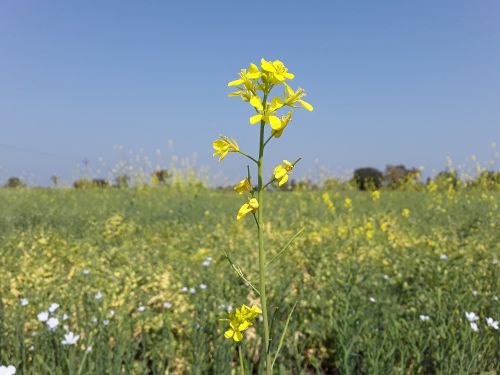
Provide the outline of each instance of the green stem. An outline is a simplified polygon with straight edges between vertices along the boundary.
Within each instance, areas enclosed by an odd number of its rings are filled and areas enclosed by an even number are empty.
[[[264,353],[266,357],[266,375],[272,375],[271,358],[269,348],[270,342],[269,325],[267,308],[266,289],[266,263],[264,247],[263,218],[263,208],[264,204],[263,197],[264,193],[263,174],[264,136],[265,138],[265,122],[261,120],[260,133],[258,169],[258,200],[259,204],[258,213],[258,231],[259,253],[259,286],[262,309],[264,328]],[[263,100],[264,105],[266,107],[267,93],[264,93]]]
[[[245,375],[245,371],[243,357],[242,348],[242,344],[239,344],[238,347],[239,356],[240,364],[240,371],[241,375]]]
[[[241,151],[239,151],[237,152],[244,156],[248,158],[257,164],[258,164],[258,161],[256,159],[249,155]]]

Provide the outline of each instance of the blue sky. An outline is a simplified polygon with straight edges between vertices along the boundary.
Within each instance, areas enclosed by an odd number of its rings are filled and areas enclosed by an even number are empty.
[[[284,158],[303,157],[301,175],[318,175],[319,165],[336,174],[361,166],[383,167],[390,162],[425,167],[426,172],[445,168],[447,155],[459,164],[475,153],[482,162],[494,158],[491,143],[500,141],[500,2],[493,0],[471,1],[308,1],[267,2],[215,1],[32,1],[4,0],[0,3],[0,182],[15,174],[45,185],[54,174],[68,180],[75,177],[83,159],[87,157],[94,174],[105,175],[102,159],[109,165],[119,159],[144,152],[154,164],[167,165],[172,155],[187,159],[196,154],[197,166],[207,166],[212,177],[221,172],[234,181],[244,172],[244,160],[232,157],[220,165],[212,158],[211,141],[220,134],[235,137],[248,152],[256,152],[258,128],[247,124],[251,108],[237,99],[228,97],[227,82],[235,78],[239,69],[262,58],[283,60],[296,77],[293,84],[305,88],[315,112],[297,111],[294,122],[281,139],[270,147],[268,169]],[[115,151],[118,144],[124,151]]]

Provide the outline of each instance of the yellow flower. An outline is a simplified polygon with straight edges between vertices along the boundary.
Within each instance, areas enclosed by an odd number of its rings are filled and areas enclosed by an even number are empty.
[[[244,85],[247,90],[249,90],[253,88],[255,82],[251,81],[257,79],[262,75],[258,68],[255,64],[250,64],[249,70],[241,69],[239,74],[240,78],[232,81],[228,83],[228,87],[232,87],[242,85]]]
[[[237,220],[239,220],[243,218],[250,213],[255,213],[259,206],[258,200],[254,198],[250,198],[247,203],[243,204],[239,210],[237,216]]]
[[[406,208],[404,208],[401,213],[401,215],[405,218],[409,218],[410,216],[410,210]]]
[[[345,198],[344,205],[345,208],[349,210],[352,210],[352,200],[349,198]]]
[[[217,140],[213,142],[213,147],[215,151],[213,155],[214,157],[218,155],[220,155],[219,161],[221,161],[225,158],[229,151],[230,152],[239,152],[239,147],[237,143],[234,139],[223,136],[222,136]]]
[[[371,197],[373,201],[377,201],[376,200],[380,199],[380,191],[376,190],[372,192],[371,193]]]
[[[290,106],[291,107],[296,108],[298,107],[296,103],[298,103],[307,110],[309,111],[313,111],[313,106],[309,103],[301,99],[306,95],[306,94],[304,90],[299,87],[295,92],[289,85],[285,85],[285,98],[284,105]]]
[[[261,61],[261,67],[263,71],[267,73],[269,78],[271,82],[275,84],[279,84],[283,83],[288,79],[294,79],[294,74],[288,72],[287,68],[282,61],[278,60],[272,61],[274,62],[268,61],[262,58]]]
[[[253,325],[253,321],[258,315],[262,313],[259,307],[255,306],[249,307],[243,304],[240,308],[237,308],[235,312],[228,312],[228,319],[223,319],[229,322],[230,329],[226,330],[224,334],[225,338],[230,339],[232,338],[235,342],[240,342],[243,338],[243,332]]]
[[[234,189],[237,193],[242,194],[246,192],[250,192],[252,189],[253,188],[248,178],[246,178],[242,180],[235,186],[234,185]]]
[[[250,104],[256,109],[258,113],[250,118],[250,123],[253,124],[257,123],[262,120],[266,123],[269,123],[273,130],[278,130],[282,128],[282,124],[280,119],[276,116],[275,111],[283,106],[283,102],[281,98],[277,97],[273,98],[271,103],[267,103],[265,109],[260,97],[257,94],[250,99]]]
[[[291,163],[287,160],[283,160],[283,164],[278,165],[274,170],[274,176],[276,180],[279,180],[278,186],[281,186],[285,184],[288,180],[289,173],[291,172],[293,168],[293,164]]]
[[[281,125],[279,129],[275,130],[273,130],[273,133],[272,133],[275,138],[279,138],[282,134],[284,130],[287,126],[288,124],[291,120],[292,115],[292,111],[289,111],[288,114],[281,117]]]

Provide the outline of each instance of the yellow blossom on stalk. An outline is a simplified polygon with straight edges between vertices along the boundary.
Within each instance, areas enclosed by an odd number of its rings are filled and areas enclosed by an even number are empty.
[[[406,208],[405,207],[402,211],[401,215],[405,218],[409,218],[410,216],[410,210]]]
[[[330,195],[326,192],[322,194],[322,198],[327,207],[334,212],[335,212],[336,209],[334,204],[330,197]]]
[[[234,185],[234,189],[237,193],[242,194],[246,192],[250,192],[252,189],[253,188],[248,178],[246,178],[242,180],[235,186]]]
[[[254,198],[250,198],[247,203],[243,204],[239,210],[237,216],[237,220],[239,220],[243,218],[250,213],[255,213],[259,206],[258,200]]]
[[[261,61],[261,67],[262,71],[266,72],[270,82],[274,84],[279,84],[283,83],[288,79],[294,79],[294,74],[288,72],[288,68],[284,65],[282,61],[278,60],[272,61],[274,62],[268,61],[262,58]]]
[[[234,80],[228,83],[228,87],[238,86],[240,85],[244,85],[246,89],[250,89],[253,88],[254,83],[252,80],[258,79],[261,75],[261,73],[258,68],[255,64],[250,64],[249,70],[248,71],[245,69],[241,69],[240,74],[239,72],[240,79]]]
[[[255,115],[251,116],[249,120],[251,124],[255,124],[262,120],[266,123],[269,123],[273,130],[281,130],[282,126],[281,120],[276,115],[275,111],[283,106],[283,102],[281,98],[277,97],[273,98],[271,103],[267,103],[265,109],[261,99],[257,94],[250,99],[250,104],[259,112]]]
[[[353,205],[352,204],[352,200],[349,198],[345,198],[344,203],[344,208],[346,208],[348,210],[352,210]]]
[[[272,133],[275,138],[279,138],[282,134],[284,130],[287,126],[288,124],[291,120],[292,116],[292,111],[289,111],[287,115],[282,116],[280,120],[281,121],[281,125],[279,129],[273,131]]]
[[[240,342],[243,338],[243,332],[253,325],[253,322],[258,315],[262,313],[261,309],[256,306],[249,307],[243,304],[240,308],[237,308],[235,312],[228,312],[228,319],[222,319],[229,322],[230,329],[226,330],[224,334],[225,338],[230,339],[232,338],[235,342]]]
[[[376,191],[371,192],[371,197],[373,201],[377,201],[376,200],[380,199],[380,191],[378,190],[374,190]]]
[[[313,106],[309,103],[301,99],[306,95],[306,94],[304,90],[299,87],[295,92],[289,85],[285,85],[285,96],[284,105],[291,106],[289,107],[298,108],[297,103],[298,103],[307,110],[309,111],[313,111]]]
[[[274,176],[276,180],[279,180],[278,186],[281,186],[285,184],[288,180],[289,173],[291,172],[293,168],[293,164],[291,163],[287,160],[283,160],[283,164],[278,165],[274,170]]]
[[[220,139],[214,141],[213,143],[213,147],[215,151],[213,155],[214,157],[218,155],[220,156],[219,161],[221,161],[225,158],[229,151],[230,152],[238,152],[240,151],[239,147],[237,143],[234,139],[223,136],[221,136]]]
[[[258,80],[262,73],[259,71],[258,67],[254,64],[250,64],[249,70],[243,69],[239,72],[240,79],[234,80],[228,83],[228,87],[235,87],[239,90],[229,94],[229,96],[240,96],[242,100],[248,102],[254,94],[257,89],[259,89]]]

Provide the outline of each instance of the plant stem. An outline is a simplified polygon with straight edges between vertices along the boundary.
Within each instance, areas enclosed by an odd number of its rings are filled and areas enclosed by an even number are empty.
[[[266,363],[265,367],[267,375],[272,375],[271,358],[269,348],[270,343],[269,336],[269,326],[267,309],[266,290],[266,264],[264,247],[263,218],[263,197],[264,193],[263,176],[263,161],[264,147],[265,127],[265,123],[262,119],[260,130],[259,155],[258,164],[258,200],[259,204],[258,213],[258,231],[259,253],[259,286],[262,309],[264,328],[264,353],[266,357]],[[266,106],[267,94],[265,92],[263,99],[264,106]]]
[[[239,357],[240,363],[240,371],[241,375],[245,375],[245,371],[243,357],[242,349],[242,345],[241,342],[238,346]]]

